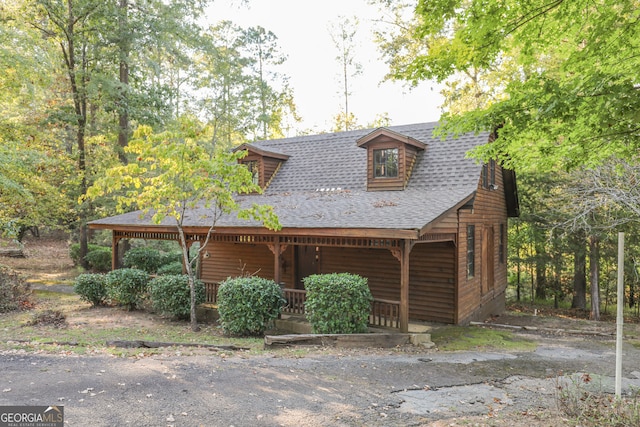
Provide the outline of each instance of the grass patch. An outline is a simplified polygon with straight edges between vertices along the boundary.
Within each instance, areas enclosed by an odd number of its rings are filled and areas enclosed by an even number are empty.
[[[263,338],[232,338],[225,336],[217,325],[203,325],[200,332],[192,332],[188,321],[176,321],[143,311],[128,312],[116,307],[92,308],[89,303],[81,301],[78,295],[41,291],[35,291],[32,297],[35,307],[31,310],[0,314],[0,350],[15,350],[78,354],[93,354],[98,353],[137,357],[144,355],[179,351],[183,354],[190,354],[198,349],[190,347],[165,347],[156,349],[142,348],[123,349],[106,347],[106,341],[147,341],[173,343],[232,345],[249,349],[251,353],[263,352],[264,344]],[[41,324],[33,321],[35,316],[53,310],[66,315],[67,325],[59,328],[46,323]],[[222,356],[222,351],[214,353]]]
[[[521,351],[534,351],[537,345],[534,341],[516,335],[510,331],[497,330],[473,326],[464,327],[460,326],[447,326],[435,330],[431,332],[431,339],[435,343],[439,350],[446,351],[496,350]]]

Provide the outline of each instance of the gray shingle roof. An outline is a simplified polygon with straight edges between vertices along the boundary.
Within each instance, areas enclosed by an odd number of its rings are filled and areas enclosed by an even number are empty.
[[[263,150],[289,155],[263,195],[240,196],[241,204],[258,203],[273,206],[284,228],[366,228],[389,229],[420,229],[476,192],[482,166],[464,155],[467,151],[488,141],[488,133],[468,134],[443,140],[431,136],[437,123],[418,124],[388,127],[391,131],[412,137],[428,145],[426,151],[420,153],[407,187],[404,191],[383,191],[367,192],[367,150],[356,145],[358,139],[370,133],[373,129],[297,137],[259,142],[252,144]],[[150,225],[149,219],[141,218],[139,212],[94,221],[93,224],[110,225]],[[220,219],[216,226],[253,226],[257,225],[231,215]],[[201,211],[185,216],[185,226],[208,225]]]

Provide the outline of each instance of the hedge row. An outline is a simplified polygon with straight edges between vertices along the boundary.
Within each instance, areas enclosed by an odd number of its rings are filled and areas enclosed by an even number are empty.
[[[190,312],[190,292],[187,275],[167,275],[159,276],[150,280],[150,276],[144,270],[126,268],[112,271],[106,274],[89,273],[80,275],[75,279],[74,290],[84,300],[95,306],[110,304],[121,306],[131,310],[139,308],[149,298],[153,308],[159,312],[170,315],[178,319],[188,319]],[[204,284],[200,281],[196,281],[196,304],[204,302],[205,297]]]
[[[152,248],[141,247],[132,249],[126,252],[123,261],[125,267],[139,269],[151,274],[182,274],[182,260],[180,252],[163,253],[156,249]],[[84,259],[88,263],[90,271],[97,272],[107,272],[111,270],[112,262],[112,249],[108,247],[91,244],[89,244],[87,254]],[[70,256],[75,265],[80,265],[80,245],[75,243],[70,246]],[[181,264],[178,271],[177,263]]]
[[[165,314],[169,314],[178,319],[188,319],[190,312],[190,290],[187,276],[179,274],[162,275],[150,280],[150,276],[146,271],[136,268],[127,268],[113,271],[107,274],[84,274],[77,277],[74,290],[84,299],[94,305],[117,304],[131,310],[139,308],[148,297],[154,309]],[[308,276],[304,281],[307,292],[305,309],[307,318],[315,333],[359,333],[366,332],[372,298],[366,278],[347,273]],[[245,336],[261,335],[273,324],[286,302],[281,288],[274,281],[258,277],[238,277],[228,279],[221,283],[218,292],[218,311],[222,328],[227,334]],[[196,281],[196,303],[201,304],[205,298],[204,286],[201,281]]]

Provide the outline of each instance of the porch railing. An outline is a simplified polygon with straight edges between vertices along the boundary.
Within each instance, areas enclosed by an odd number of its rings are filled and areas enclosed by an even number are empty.
[[[204,282],[205,290],[205,303],[210,304],[217,304],[217,297],[218,289],[220,285],[220,283],[216,282]]]
[[[376,326],[394,328],[400,328],[400,303],[396,301],[380,299],[374,299],[371,304],[371,311],[369,317],[369,325]]]
[[[282,310],[283,313],[289,314],[293,314],[304,315],[305,311],[306,294],[306,290],[292,289],[283,289],[284,295],[285,300],[286,298],[286,303]]]
[[[369,325],[374,326],[393,328],[400,328],[400,318],[399,313],[400,309],[400,305],[399,301],[380,299],[374,299],[371,304],[371,310],[369,316]],[[282,310],[283,314],[305,315],[306,290],[292,289],[285,288],[283,290],[286,303]],[[205,282],[205,303],[217,304],[217,294],[220,283],[212,282]]]

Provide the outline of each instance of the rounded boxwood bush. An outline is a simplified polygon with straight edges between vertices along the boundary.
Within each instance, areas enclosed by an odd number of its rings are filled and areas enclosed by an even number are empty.
[[[104,305],[107,299],[106,276],[103,274],[82,274],[77,276],[74,282],[74,291],[79,295],[81,299],[90,303],[94,306]]]
[[[373,299],[369,289],[367,279],[360,276],[347,273],[335,273],[320,275],[312,275],[303,279],[306,291],[305,314],[315,333],[329,333],[342,334],[367,332],[367,327],[371,303]]]
[[[154,278],[149,284],[149,292],[151,299],[153,308],[162,313],[172,315],[175,319],[186,320],[190,318],[190,292],[188,276],[180,274],[181,275],[164,275]],[[202,304],[205,300],[205,290],[204,285],[200,280],[196,280],[195,284],[196,296],[196,304]]]
[[[154,274],[164,261],[160,251],[156,249],[144,247],[137,248],[134,248],[126,252],[123,258],[123,265],[128,268],[140,269],[150,274]]]
[[[112,262],[112,252],[111,248],[103,247],[99,246],[90,250],[85,257],[90,269],[97,272],[107,272],[111,270]]]
[[[178,261],[176,262],[172,262],[168,264],[166,264],[158,268],[157,273],[159,275],[182,275],[183,271],[183,267],[182,262]]]
[[[182,252],[178,251],[174,251],[170,252],[161,252],[160,255],[160,265],[162,266],[175,263],[176,262],[182,263]]]
[[[74,265],[79,265],[81,260],[80,255],[80,243],[72,243],[69,248],[69,255],[72,260]],[[90,251],[98,250],[102,248],[106,248],[106,247],[93,244],[88,244],[87,253],[92,252]]]
[[[251,336],[262,335],[279,315],[285,302],[281,289],[274,281],[258,277],[238,277],[228,279],[221,283],[218,292],[218,312],[220,317],[219,321],[225,333],[234,335]]]
[[[126,268],[112,271],[105,276],[108,297],[115,303],[125,307],[130,311],[139,307],[145,299],[148,287],[149,277],[148,273],[142,270],[136,269]]]

